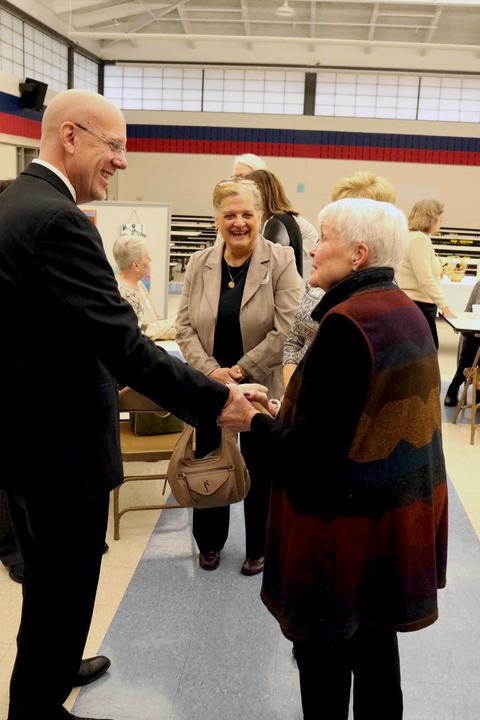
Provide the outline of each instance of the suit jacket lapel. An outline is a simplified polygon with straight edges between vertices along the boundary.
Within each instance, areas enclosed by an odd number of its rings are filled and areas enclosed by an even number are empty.
[[[221,266],[224,248],[224,242],[222,241],[216,244],[205,263],[203,270],[203,288],[204,296],[211,308],[215,325],[216,321],[221,287]]]
[[[261,236],[259,236],[252,255],[247,275],[241,305],[241,309],[249,301],[261,285],[269,281],[270,265],[270,254],[265,239]]]

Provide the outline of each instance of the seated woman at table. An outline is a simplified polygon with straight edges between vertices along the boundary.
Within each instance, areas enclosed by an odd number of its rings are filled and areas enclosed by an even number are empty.
[[[160,319],[156,312],[147,289],[142,281],[150,269],[151,261],[146,240],[140,236],[132,235],[126,235],[118,238],[113,245],[113,254],[119,270],[116,276],[120,292],[123,298],[130,303],[138,318],[138,323],[141,330],[148,337],[153,340],[170,340],[175,338],[174,321],[166,319]]]
[[[285,636],[294,642],[305,720],[347,720],[353,674],[353,713],[355,720],[400,720],[403,716],[397,631],[411,632],[431,625],[438,617],[437,588],[445,586],[447,538],[447,485],[441,437],[438,359],[432,336],[421,312],[394,282],[394,268],[401,257],[407,233],[406,216],[391,204],[365,199],[343,199],[326,206],[318,216],[321,238],[313,254],[312,284],[326,291],[313,314],[320,328],[287,388],[278,421],[259,412],[232,386],[233,401],[222,411],[219,422],[232,431],[248,431],[269,461],[273,479],[261,599],[279,623]],[[251,400],[262,400],[256,392]]]
[[[472,367],[475,356],[480,345],[480,338],[470,334],[463,334],[459,341],[459,353],[457,370],[448,388],[444,401],[444,405],[448,407],[455,407],[458,403],[458,396],[459,390],[465,379],[464,374],[464,369]],[[475,284],[465,309],[466,312],[471,312],[473,304],[480,304],[480,281]]]
[[[414,205],[408,217],[409,231],[408,241],[402,262],[399,267],[396,276],[397,281],[400,287],[415,303],[423,313],[429,325],[437,350],[439,345],[436,327],[437,308],[447,317],[456,317],[448,306],[440,285],[441,275],[441,264],[435,254],[430,237],[440,229],[443,220],[444,204],[434,199],[424,199]]]
[[[260,234],[263,205],[256,183],[242,179],[231,179],[216,185],[213,196],[214,213],[221,240],[213,246],[193,254],[187,267],[183,293],[176,320],[177,340],[187,363],[221,383],[239,383],[245,380],[263,385],[276,395],[283,394],[281,361],[284,343],[302,294],[302,281],[296,270],[292,249],[268,242]],[[263,466],[263,452],[248,433],[240,435],[240,444],[251,479],[251,488],[244,502],[246,545],[246,556],[241,569],[243,575],[253,575],[263,570],[266,525],[270,492],[270,471],[268,462]],[[193,509],[193,533],[199,549],[199,565],[205,570],[216,570],[220,561],[220,553],[228,537],[230,508]],[[220,445],[220,430],[214,426],[197,431],[197,453],[203,456]]]

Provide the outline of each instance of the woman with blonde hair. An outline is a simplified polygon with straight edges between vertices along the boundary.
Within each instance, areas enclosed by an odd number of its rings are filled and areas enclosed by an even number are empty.
[[[302,293],[302,282],[296,270],[292,249],[266,241],[260,233],[263,208],[261,196],[255,183],[241,178],[218,183],[214,189],[213,202],[216,223],[220,238],[214,246],[193,254],[187,266],[183,293],[176,321],[177,341],[189,365],[223,384],[251,382],[267,386],[272,393],[283,394],[282,361],[283,346]],[[245,575],[253,575],[262,571],[270,490],[268,460],[263,465],[261,451],[247,433],[240,436],[240,445],[251,479],[251,488],[244,502],[246,546],[245,559],[240,571]],[[199,564],[202,569],[212,571],[219,567],[221,551],[228,537],[229,523],[229,506],[193,510],[193,534],[199,548]],[[197,431],[197,452],[201,457],[220,445],[220,430],[215,426]]]
[[[409,231],[408,241],[404,256],[395,276],[400,287],[415,303],[423,313],[430,327],[435,344],[438,350],[438,336],[436,328],[436,317],[438,308],[446,317],[456,317],[448,306],[440,285],[441,275],[441,265],[435,254],[430,237],[440,229],[443,220],[444,204],[434,199],[425,199],[417,202],[413,207],[408,217]]]

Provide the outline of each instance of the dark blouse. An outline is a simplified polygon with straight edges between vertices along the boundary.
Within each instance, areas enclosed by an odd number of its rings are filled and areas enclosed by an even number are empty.
[[[230,367],[237,363],[244,353],[240,324],[240,310],[250,258],[241,266],[233,267],[228,265],[223,257],[222,262],[222,274],[221,287],[218,307],[213,349],[213,356],[221,367]],[[227,285],[233,277],[236,286],[232,289]]]

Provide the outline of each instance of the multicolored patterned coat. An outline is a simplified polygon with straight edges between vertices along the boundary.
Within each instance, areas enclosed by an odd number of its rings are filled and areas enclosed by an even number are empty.
[[[280,423],[258,413],[252,422],[252,430],[262,442],[265,456],[272,460],[273,484],[262,598],[279,623],[285,635],[292,640],[310,639],[318,633],[348,639],[360,626],[384,626],[402,631],[419,630],[438,618],[437,588],[445,586],[447,545],[447,486],[442,446],[437,353],[426,320],[411,300],[394,284],[391,268],[369,268],[353,274],[327,292],[311,316],[320,323],[319,331],[288,386]]]

